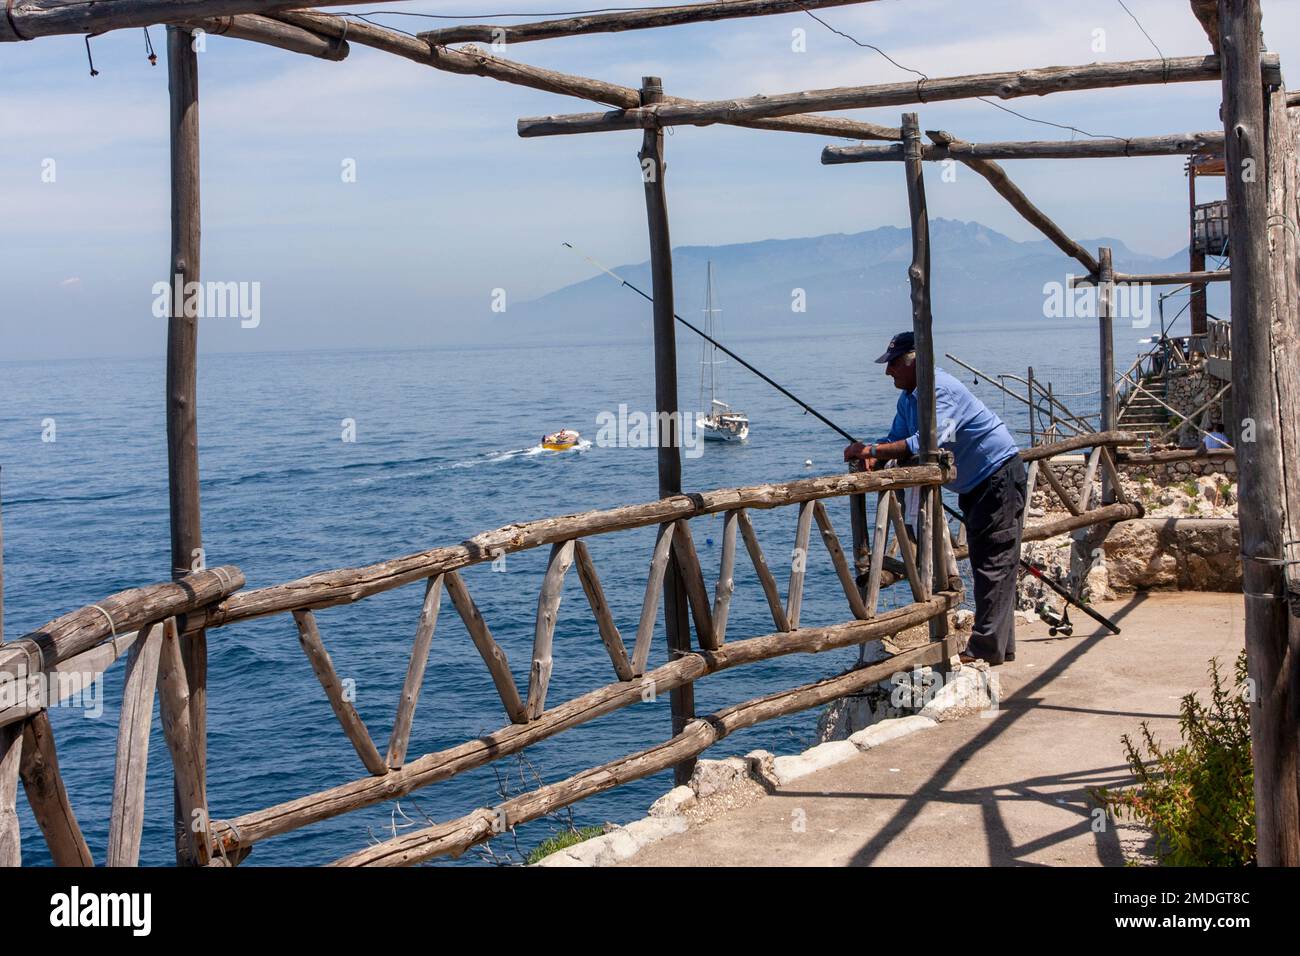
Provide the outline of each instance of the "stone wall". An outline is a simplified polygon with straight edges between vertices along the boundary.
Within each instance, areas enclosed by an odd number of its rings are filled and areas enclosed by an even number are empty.
[[[1167,393],[1163,400],[1177,411],[1180,416],[1185,418],[1214,396],[1226,383],[1210,375],[1201,367],[1175,372],[1168,380]],[[1197,415],[1196,424],[1207,429],[1215,422],[1223,422],[1223,399],[1218,399],[1203,412]],[[1199,433],[1188,427],[1179,432],[1181,438],[1186,432],[1193,442],[1199,440]]]
[[[1178,484],[1201,477],[1220,476],[1230,482],[1236,482],[1235,458],[1231,450],[1206,454],[1194,458],[1165,461],[1142,460],[1121,463],[1118,468],[1126,490],[1136,499],[1144,498],[1142,485],[1159,488]],[[1086,472],[1087,459],[1082,456],[1062,456],[1053,460],[1052,470],[1062,485],[1076,500]],[[1046,479],[1040,474],[1036,482],[1031,508],[1045,511],[1064,510]],[[1101,466],[1094,475],[1092,502],[1100,501],[1101,487]]]
[[[1120,523],[1111,530],[1104,543],[1105,589],[1116,595],[1138,590],[1192,590],[1240,592],[1242,584],[1238,522],[1232,519],[1198,518],[1145,518]]]

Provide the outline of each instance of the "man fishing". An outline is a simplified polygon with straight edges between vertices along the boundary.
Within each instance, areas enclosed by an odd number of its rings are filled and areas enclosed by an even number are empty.
[[[1014,619],[1022,519],[1026,503],[1026,472],[1016,444],[1003,422],[953,376],[935,367],[936,427],[939,444],[954,454],[957,477],[945,486],[956,493],[967,531],[976,607],[972,637],[961,659],[966,664],[981,658],[994,666],[1015,659]],[[856,442],[844,448],[845,461],[861,460],[869,471],[879,462],[917,456],[921,451],[913,332],[905,331],[894,336],[878,360],[901,393],[890,434],[868,445]]]

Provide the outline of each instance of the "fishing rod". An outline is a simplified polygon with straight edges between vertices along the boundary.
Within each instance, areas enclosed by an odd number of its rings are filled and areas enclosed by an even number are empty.
[[[1085,613],[1115,634],[1120,634],[1120,628],[1111,621],[1072,596],[1069,591],[1043,572],[1046,570],[1028,561],[1022,557],[1018,557],[1019,563],[1027,572],[1047,585],[1067,602]],[[942,505],[946,512],[964,522],[963,516],[946,504]]]
[[[856,438],[764,373],[690,322],[674,312],[673,316],[680,323],[708,342],[777,390],[802,408],[851,442],[858,442]],[[562,243],[595,267],[653,304],[654,300],[651,296],[597,261],[581,252],[568,241]]]

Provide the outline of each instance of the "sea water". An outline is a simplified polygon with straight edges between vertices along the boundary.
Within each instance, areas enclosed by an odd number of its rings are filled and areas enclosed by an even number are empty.
[[[651,342],[635,339],[583,347],[201,355],[198,387],[203,535],[206,565],[235,564],[257,588],[329,569],[363,565],[447,544],[508,523],[656,498],[655,449],[591,444],[563,454],[538,451],[540,436],[566,426],[594,439],[600,414],[655,409]],[[111,593],[170,577],[163,361],[157,358],[0,363],[0,462],[3,466],[5,629],[8,640]],[[281,614],[208,632],[208,794],[213,819],[227,819],[367,775],[298,645],[292,615]],[[667,694],[589,722],[504,759],[387,802],[258,843],[246,864],[320,864],[433,821],[443,821],[655,744],[672,735]],[[873,360],[906,319],[864,321],[861,326],[731,342],[738,351],[846,429],[868,441],[887,432],[898,394]],[[751,437],[746,444],[709,443],[683,466],[686,491],[841,473],[843,438],[734,364],[724,368],[725,399],[751,416]],[[381,754],[386,750],[420,609],[424,586],[416,583],[316,615],[323,640]],[[488,674],[449,601],[444,598],[411,734],[408,760],[497,729],[509,722]],[[937,352],[951,351],[985,371],[1056,377],[1082,391],[1096,388],[1096,322],[986,320],[937,328]],[[74,706],[51,709],[61,768],[81,826],[98,863],[105,856],[124,661],[107,671],[96,717]],[[462,574],[525,694],[538,594],[549,548],[466,569]],[[569,573],[556,626],[549,707],[616,679],[575,573]],[[711,675],[695,687],[698,714],[838,673],[856,660],[856,647],[819,655],[793,655]],[[537,821],[492,841],[496,861],[515,859],[562,827],[634,820],[673,783],[667,771],[584,800],[556,818]],[[588,539],[610,607],[631,651],[655,532],[649,528]],[[170,761],[156,716],[151,738],[142,864],[172,862]],[[793,754],[815,743],[816,710],[739,731],[705,755],[718,757],[762,749]],[[829,557],[812,534],[801,622],[813,626],[850,617]],[[726,637],[731,641],[773,631],[766,602],[742,547]],[[752,512],[769,563],[784,589],[791,561],[797,508]],[[723,520],[715,515],[690,522],[707,582],[716,581]],[[698,344],[684,337],[679,348],[681,406],[698,405]],[[1025,437],[1023,407],[985,383],[973,390]],[[48,864],[48,853],[26,805],[22,807],[24,863]],[[850,539],[847,505],[827,503],[842,541]],[[1096,411],[1096,394],[1066,400],[1079,415]],[[1127,366],[1133,347],[1117,329],[1117,364]],[[649,667],[667,660],[661,620]],[[906,601],[897,587],[881,599],[886,608]],[[974,378],[941,356],[939,363],[968,383]],[[455,864],[493,862],[474,849]]]

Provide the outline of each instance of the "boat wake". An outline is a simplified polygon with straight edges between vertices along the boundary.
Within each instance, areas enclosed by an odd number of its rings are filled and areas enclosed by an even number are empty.
[[[541,443],[526,450],[525,453],[529,457],[546,454],[559,456],[568,454],[585,452],[592,447],[592,441],[585,439],[580,439],[574,446],[563,450],[547,449]]]

